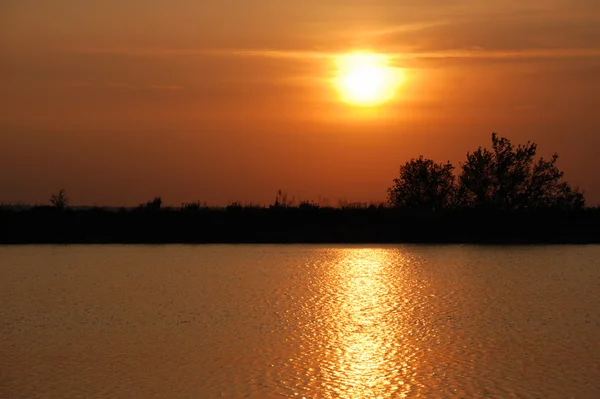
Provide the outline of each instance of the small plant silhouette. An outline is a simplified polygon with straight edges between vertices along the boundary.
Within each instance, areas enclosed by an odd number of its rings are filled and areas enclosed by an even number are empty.
[[[54,208],[59,209],[66,209],[69,203],[69,199],[66,194],[66,190],[64,189],[60,189],[59,192],[51,195],[50,202]]]
[[[195,212],[207,207],[208,206],[204,203],[199,202],[201,201],[195,201],[197,202],[183,203],[182,202],[181,209],[181,210],[191,212]]]
[[[284,208],[293,207],[295,203],[295,196],[290,199],[288,198],[288,194],[280,189],[279,189],[276,197],[275,202],[272,206],[272,207],[277,208]]]
[[[161,209],[163,201],[162,201],[161,197],[157,196],[151,201],[149,201],[144,204],[140,204],[138,208],[139,209],[143,209],[151,211],[157,211]]]

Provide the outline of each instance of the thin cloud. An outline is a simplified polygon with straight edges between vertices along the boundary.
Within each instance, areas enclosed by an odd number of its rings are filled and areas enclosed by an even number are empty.
[[[150,90],[167,90],[165,91],[180,90],[184,88],[184,87],[180,85],[156,84],[146,85],[136,85],[125,83],[119,83],[97,84],[77,82],[78,83],[72,83],[67,85],[67,87],[72,88],[97,89],[101,89],[110,88],[114,89],[137,90],[141,90],[145,89]]]
[[[418,52],[397,54],[392,57],[402,59],[459,59],[463,58],[480,59],[519,59],[542,58],[560,58],[583,57],[596,57],[600,56],[600,49],[590,49],[586,48],[576,49],[567,48],[565,49],[533,49],[517,51],[494,51],[483,49],[461,50],[454,50],[430,52]]]
[[[360,39],[371,39],[399,33],[418,32],[430,28],[447,24],[450,22],[447,20],[437,20],[439,21],[434,21],[418,23],[404,24],[375,29],[369,29],[363,32],[361,32],[356,36]]]
[[[87,54],[110,55],[116,55],[138,57],[148,56],[151,57],[176,56],[229,56],[252,57],[275,58],[329,58],[336,54],[326,52],[314,51],[279,50],[275,49],[179,49],[157,48],[138,49],[122,48],[94,48],[76,47],[74,48],[61,48],[55,49],[56,52],[70,54]]]
[[[136,56],[211,56],[292,59],[331,59],[345,53],[343,52],[332,52],[260,49],[126,49],[104,48],[72,48],[56,50],[65,53],[109,55]],[[515,59],[548,58],[593,57],[600,57],[600,48],[562,48],[540,49],[529,49],[509,51],[499,50],[490,50],[482,48],[475,48],[462,50],[395,52],[386,52],[392,59],[405,60],[450,59]],[[168,89],[176,89],[182,87],[171,85],[153,85],[149,87]],[[128,84],[112,84],[112,86],[133,88]]]
[[[147,85],[149,86],[145,86],[145,88],[156,90],[169,90],[167,91],[174,90],[179,90],[183,89],[183,86],[175,85]]]
[[[126,89],[132,90],[136,88],[136,87],[130,84],[120,83],[111,83],[106,86],[113,88]]]
[[[558,55],[566,49],[600,49],[600,32],[597,27],[600,22],[600,17],[596,16],[569,18],[558,15],[549,16],[535,13],[531,15],[469,15],[450,21],[420,25],[415,25],[413,29],[389,29],[380,31],[373,39],[374,43],[383,48],[395,48],[409,52],[432,52],[483,49],[494,52],[515,52],[519,51],[556,50]]]

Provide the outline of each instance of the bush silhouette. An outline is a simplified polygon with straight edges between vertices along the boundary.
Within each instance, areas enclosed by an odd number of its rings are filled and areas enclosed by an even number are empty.
[[[59,209],[64,209],[68,207],[69,201],[68,197],[67,197],[65,189],[60,189],[58,193],[54,194],[51,195],[50,202],[54,208]]]
[[[388,200],[393,206],[414,209],[438,210],[448,208],[454,204],[456,191],[455,178],[453,174],[454,166],[449,162],[445,164],[439,164],[429,159],[420,156],[419,158],[410,160],[400,167],[400,172],[399,177],[394,179],[394,186],[388,189]]]
[[[463,167],[457,183],[453,173],[454,167],[450,162],[439,164],[422,156],[411,160],[400,167],[399,177],[394,179],[394,185],[388,189],[388,203],[400,208],[436,211],[454,207],[505,210],[534,209],[554,209],[579,210],[585,208],[585,200],[583,194],[562,180],[564,173],[556,167],[558,157],[556,153],[548,160],[541,158],[536,161],[537,144],[529,142],[524,145],[513,146],[509,139],[498,137],[497,133],[492,133],[492,149],[478,148],[474,153],[467,153],[467,160]]]
[[[148,203],[142,204],[137,208],[151,211],[156,211],[160,210],[162,206],[162,202],[163,202],[161,197],[157,196],[151,201],[146,202]]]
[[[535,162],[537,144],[529,142],[525,145],[514,147],[508,138],[500,138],[494,132],[492,138],[492,149],[480,148],[474,152],[467,154],[467,161],[462,167],[462,173],[459,178],[460,186],[458,191],[464,204],[471,207],[509,210],[522,209],[553,208],[580,209],[585,205],[583,194],[576,190],[572,189],[568,183],[562,181],[564,173],[557,168],[556,163],[559,157],[556,153],[548,160],[541,158]]]

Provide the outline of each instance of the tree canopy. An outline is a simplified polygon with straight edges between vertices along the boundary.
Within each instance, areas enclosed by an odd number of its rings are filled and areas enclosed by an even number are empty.
[[[565,209],[582,209],[585,203],[583,194],[563,180],[564,173],[556,166],[559,157],[555,152],[550,159],[536,158],[537,144],[529,142],[515,147],[507,138],[502,138],[493,132],[491,149],[479,147],[474,153],[467,153],[467,159],[457,180],[453,174],[454,168],[450,162],[443,165],[422,157],[412,160],[400,167],[400,176],[394,180],[394,184],[388,191],[388,200],[393,206],[437,210],[457,206],[476,208],[508,210],[556,208]]]
[[[388,201],[395,206],[413,209],[418,209],[437,210],[447,208],[453,204],[455,195],[455,178],[453,173],[454,167],[449,162],[445,164],[439,164],[420,155],[420,158],[412,159],[400,167],[400,172],[399,177],[394,179],[394,186],[388,189]]]

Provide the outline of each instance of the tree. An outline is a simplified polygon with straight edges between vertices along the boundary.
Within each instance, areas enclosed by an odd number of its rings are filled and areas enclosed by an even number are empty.
[[[57,209],[64,209],[68,206],[69,200],[66,194],[66,193],[65,189],[60,189],[58,193],[52,194],[50,200],[51,204]]]
[[[399,177],[394,179],[394,186],[388,189],[388,200],[393,206],[414,209],[425,209],[434,211],[451,207],[454,203],[455,197],[455,177],[453,173],[454,167],[450,162],[443,164],[436,163],[432,160],[420,156],[418,159],[412,159],[400,167]]]
[[[554,154],[550,160],[540,159],[535,161],[538,146],[534,143],[528,142],[515,148],[508,139],[499,137],[492,133],[492,150],[479,147],[477,151],[467,154],[467,161],[462,167],[462,173],[459,179],[459,193],[464,204],[480,208],[505,209],[509,210],[522,209],[556,208],[577,209],[583,208],[585,203],[583,195],[577,189],[572,189],[568,183],[562,181],[564,173],[557,168],[558,155]]]

